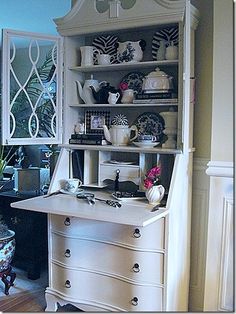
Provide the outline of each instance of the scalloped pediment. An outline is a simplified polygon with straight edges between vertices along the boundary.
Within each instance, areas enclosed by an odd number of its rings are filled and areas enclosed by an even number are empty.
[[[106,30],[119,30],[125,28],[141,26],[149,26],[158,24],[178,22],[183,20],[186,2],[187,0],[132,0],[131,7],[125,7],[121,1],[124,0],[78,0],[70,12],[65,16],[54,20],[57,26],[58,32],[62,35],[70,36],[71,35],[108,31]],[[99,9],[100,6],[101,9],[103,3],[103,10]]]

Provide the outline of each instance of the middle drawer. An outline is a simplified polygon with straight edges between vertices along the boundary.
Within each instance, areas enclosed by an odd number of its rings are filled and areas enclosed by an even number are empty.
[[[145,252],[129,249],[106,243],[82,239],[67,237],[62,236],[52,232],[52,259],[71,267],[78,267],[112,274],[116,276],[128,278],[128,279],[143,282],[157,284],[163,284],[163,272],[164,254],[155,252]]]

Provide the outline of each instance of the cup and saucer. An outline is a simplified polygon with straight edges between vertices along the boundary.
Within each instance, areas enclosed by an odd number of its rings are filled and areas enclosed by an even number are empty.
[[[133,144],[139,147],[146,148],[152,148],[158,145],[160,143],[155,140],[157,140],[156,136],[147,134],[143,134],[145,135],[140,135],[137,137],[137,141],[132,142],[135,143]]]
[[[72,179],[68,179],[60,180],[60,183],[61,187],[60,192],[63,194],[76,195],[84,192],[84,190],[79,187],[83,184],[82,183],[81,180],[74,178],[70,178]]]

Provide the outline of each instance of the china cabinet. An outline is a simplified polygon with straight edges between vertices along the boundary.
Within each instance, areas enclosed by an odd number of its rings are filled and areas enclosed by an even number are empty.
[[[55,195],[48,198],[41,197],[12,204],[12,206],[28,210],[48,212],[49,254],[49,286],[46,290],[47,311],[56,311],[58,302],[61,305],[70,303],[86,311],[186,311],[188,306],[189,264],[192,155],[194,150],[192,146],[193,103],[192,86],[194,75],[194,31],[197,27],[198,13],[188,0],[135,0],[127,7],[122,1],[114,0],[107,3],[93,0],[81,1],[76,3],[71,11],[64,17],[55,19],[58,31],[63,38],[64,46],[64,93],[63,116],[63,141],[60,154],[49,189],[50,193],[60,189],[60,180],[77,175],[83,182],[83,186],[102,198],[112,197],[105,188],[108,180],[114,183],[118,170],[120,182],[131,181],[139,190],[143,190],[143,180],[146,172],[157,164],[161,164],[162,170],[161,180],[166,192],[166,206],[154,212],[146,200],[122,202],[122,208],[114,209],[96,201],[94,207],[69,195]],[[105,81],[115,88],[125,83],[141,92],[143,78],[158,68],[172,78],[172,92],[170,97],[145,101],[121,102],[114,104],[92,102],[84,103],[79,94],[77,81],[82,86],[89,80]],[[108,64],[81,65],[81,47],[94,45],[103,38],[121,41],[145,41],[142,60],[134,61],[126,59]],[[136,125],[140,134],[150,133],[158,137],[158,144],[146,147],[129,143],[125,145],[111,145],[102,138],[103,128],[92,125],[96,117],[101,117],[109,129],[112,120],[117,119],[117,115],[126,117],[129,126]],[[170,38],[164,38],[171,45],[176,44],[174,58],[170,57],[162,59],[156,55],[154,42],[161,32],[170,32]],[[100,143],[81,141],[76,143],[76,136],[72,137],[75,127],[84,122],[86,133],[93,135]],[[174,112],[176,126],[165,134],[165,112]],[[172,135],[171,147],[166,144],[167,133]]]

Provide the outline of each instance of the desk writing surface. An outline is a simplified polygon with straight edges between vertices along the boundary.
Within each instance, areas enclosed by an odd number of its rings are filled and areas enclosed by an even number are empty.
[[[122,206],[118,208],[113,207],[99,201],[96,201],[95,205],[89,205],[86,200],[78,199],[74,196],[62,194],[58,194],[45,198],[44,196],[40,196],[29,199],[11,203],[11,206],[16,208],[46,213],[78,217],[79,218],[90,219],[100,221],[105,221],[115,223],[138,226],[145,226],[167,215],[168,211],[164,208],[151,213],[150,211],[153,205],[149,205],[146,200],[130,200],[121,202]],[[96,196],[105,199],[110,199],[114,200],[107,192],[96,192]]]

